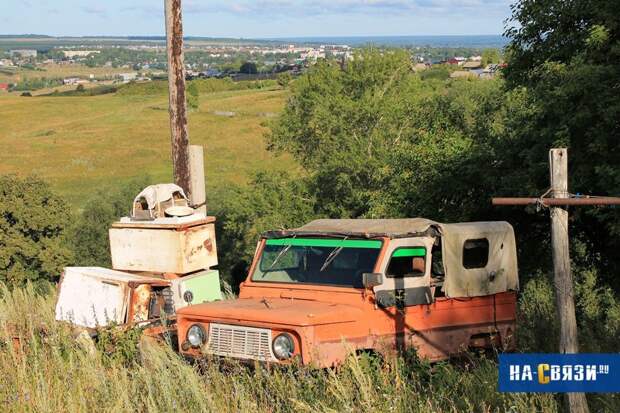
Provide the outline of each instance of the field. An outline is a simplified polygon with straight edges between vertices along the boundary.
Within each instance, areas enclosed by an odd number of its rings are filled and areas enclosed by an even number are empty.
[[[171,181],[170,140],[166,94],[117,94],[94,96],[36,97],[29,98],[12,95],[0,95],[0,144],[4,149],[0,155],[0,174],[36,175],[46,180],[74,206],[80,207],[90,195],[135,178],[148,175],[153,183]],[[246,182],[247,174],[260,167],[289,169],[295,165],[289,157],[276,158],[265,150],[264,139],[265,123],[278,113],[283,106],[286,93],[278,88],[206,93],[200,95],[200,109],[189,114],[189,131],[191,143],[205,146],[205,160],[208,197],[217,198],[217,190],[231,184],[242,184]]]
[[[78,64],[61,64],[45,64],[40,66],[40,70],[18,69],[13,75],[9,69],[0,70],[0,82],[14,83],[28,79],[43,78],[53,79],[55,78],[80,77],[87,78],[91,73],[96,78],[105,78],[113,76],[120,73],[134,72],[134,70],[126,68],[100,67],[93,67],[93,68]]]

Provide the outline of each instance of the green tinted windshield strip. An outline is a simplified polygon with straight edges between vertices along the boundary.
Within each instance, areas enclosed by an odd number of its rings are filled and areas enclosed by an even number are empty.
[[[416,257],[420,256],[424,257],[426,254],[426,249],[423,247],[416,247],[414,248],[402,248],[398,249],[393,253],[392,257]]]
[[[297,238],[282,238],[280,239],[266,239],[266,245],[273,246],[286,246],[290,245],[295,246],[324,247],[331,247],[360,248],[380,249],[383,241],[377,240],[353,240],[331,239],[319,239]]]

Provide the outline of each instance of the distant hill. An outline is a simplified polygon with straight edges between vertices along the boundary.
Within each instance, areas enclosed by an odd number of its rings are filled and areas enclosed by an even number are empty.
[[[509,40],[501,35],[438,35],[436,36],[350,36],[314,37],[259,38],[255,39],[245,38],[232,38],[193,36],[184,36],[185,41],[212,44],[258,45],[265,44],[283,44],[290,43],[314,45],[319,44],[344,44],[356,47],[372,44],[379,46],[410,47],[418,46],[423,47],[472,48],[503,48]],[[9,45],[13,41],[22,45],[29,40],[40,46],[65,46],[95,43],[116,45],[133,44],[140,42],[146,42],[165,43],[164,35],[127,36],[64,36],[58,37],[34,34],[23,34],[21,35],[0,35],[0,47]]]
[[[271,39],[283,42],[315,44],[344,44],[357,47],[372,44],[380,46],[408,47],[417,46],[457,48],[502,48],[508,43],[508,39],[501,35],[438,35],[434,36],[347,36],[325,37],[298,37]]]
[[[36,34],[24,34],[16,35],[4,34],[0,34],[0,38],[9,38],[22,39],[43,38],[52,38],[52,36]]]
[[[165,43],[166,37],[161,35],[153,36],[60,36],[53,36],[33,34],[22,34],[18,35],[0,34],[0,47],[10,47],[13,43],[22,46],[28,42],[28,46],[39,48],[43,47],[66,46],[71,46],[96,43],[106,45],[125,45],[143,42],[154,43]],[[194,42],[209,44],[260,45],[263,44],[281,44],[286,41],[274,39],[255,39],[233,38],[210,37],[194,36],[185,36],[184,40],[189,43]]]

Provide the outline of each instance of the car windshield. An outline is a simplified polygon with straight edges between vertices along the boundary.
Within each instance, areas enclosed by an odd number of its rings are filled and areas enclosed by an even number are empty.
[[[319,238],[284,238],[266,240],[261,256],[252,276],[252,282],[271,282],[332,285],[345,287],[362,288],[362,274],[373,272],[382,244],[380,240],[331,239]]]

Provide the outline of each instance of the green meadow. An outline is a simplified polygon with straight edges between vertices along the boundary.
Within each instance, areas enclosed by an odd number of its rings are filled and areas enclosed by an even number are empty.
[[[23,97],[13,94],[0,95],[0,174],[35,175],[49,182],[57,192],[73,206],[79,208],[93,194],[111,189],[137,177],[148,176],[153,183],[171,181],[170,138],[167,98],[164,82],[154,82],[148,86],[132,85],[122,88],[116,93],[93,96],[49,96]],[[220,87],[201,87],[199,109],[189,113],[189,132],[191,144],[204,145],[208,196],[214,199],[219,189],[231,184],[244,184],[249,173],[258,168],[267,166],[271,169],[290,169],[295,163],[288,157],[275,157],[265,149],[264,136],[267,122],[279,113],[284,104],[286,92],[275,87],[249,88],[242,90],[219,90],[239,88],[239,85],[222,81],[213,84]]]

